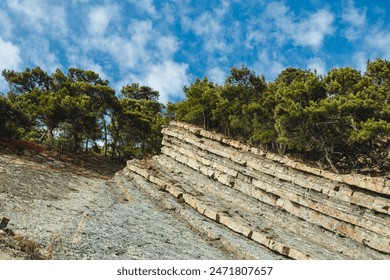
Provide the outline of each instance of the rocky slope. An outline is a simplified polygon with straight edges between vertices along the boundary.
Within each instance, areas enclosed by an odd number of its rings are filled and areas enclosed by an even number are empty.
[[[144,180],[138,185],[145,185],[167,191],[197,212],[282,256],[295,259],[390,259],[390,254],[390,183],[383,177],[372,178],[360,175],[340,175],[314,168],[292,160],[249,147],[218,134],[212,133],[187,124],[172,122],[170,126],[164,129],[164,136],[162,154],[146,161],[131,161],[127,163],[133,180]]]
[[[128,177],[127,170],[121,171],[111,180],[102,179],[101,175],[80,168],[76,171],[74,167],[41,155],[31,155],[27,157],[11,155],[0,155],[0,220],[6,216],[10,221],[6,229],[13,231],[14,237],[0,229],[0,259],[180,259],[235,259],[245,257],[228,248],[236,243],[249,248],[256,245],[235,233],[230,232],[220,225],[216,225],[204,218],[196,215],[195,211],[188,209],[181,211],[192,221],[188,222],[181,216],[174,211],[184,206],[169,194],[159,191],[152,197],[134,184]],[[264,255],[258,256],[268,258],[276,256],[264,249]],[[219,237],[223,235],[235,241],[230,243]],[[194,228],[198,226],[208,230],[199,231]]]
[[[162,154],[149,159],[129,161],[126,167],[108,181],[87,172],[69,172],[57,161],[39,160],[39,154],[34,160],[6,155],[0,155],[0,217],[5,216],[11,220],[9,227],[19,236],[26,236],[36,242],[43,257],[57,259],[390,259],[390,184],[383,178],[372,178],[359,175],[340,175],[321,170],[247,146],[222,136],[187,124],[174,122],[163,130],[164,135]],[[0,258],[14,257],[19,255],[0,243]]]

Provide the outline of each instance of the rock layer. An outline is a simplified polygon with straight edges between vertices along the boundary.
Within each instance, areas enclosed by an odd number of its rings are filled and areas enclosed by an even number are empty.
[[[280,256],[295,259],[390,259],[390,183],[382,177],[369,177],[361,175],[341,175],[311,167],[284,157],[253,148],[219,134],[207,131],[194,126],[178,122],[171,122],[170,126],[163,129],[163,146],[161,155],[143,161],[131,160],[127,165],[129,176],[137,186],[151,190],[156,189],[169,193],[177,199],[185,209],[189,207],[205,217],[241,235]],[[257,258],[254,254],[248,251],[247,255]]]
[[[125,259],[226,259],[249,258],[281,258],[265,249],[263,254],[234,254],[243,248],[242,252],[246,252],[255,247],[255,243],[232,232],[220,225],[212,223],[192,209],[187,209],[167,192],[152,192],[147,183],[143,184],[141,177],[134,179],[130,177],[127,170],[120,171],[108,182],[81,168],[77,174],[70,172],[64,163],[39,155],[24,157],[0,154],[0,222],[4,216],[10,219],[7,227],[15,233],[15,240],[0,228],[0,259],[16,259],[35,258],[27,250],[17,251],[24,246],[15,244],[20,238],[31,240],[43,256],[48,259],[89,259],[100,260]],[[135,182],[142,183],[144,188],[135,187]],[[208,234],[200,234],[200,231]]]

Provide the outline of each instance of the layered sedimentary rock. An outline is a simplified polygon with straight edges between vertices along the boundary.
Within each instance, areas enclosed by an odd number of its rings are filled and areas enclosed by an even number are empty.
[[[163,129],[164,136],[162,154],[143,161],[131,160],[127,165],[130,178],[141,187],[160,190],[168,193],[177,198],[183,210],[189,207],[201,215],[243,236],[275,254],[267,257],[279,256],[295,259],[390,259],[390,182],[383,177],[369,177],[361,175],[341,175],[308,166],[302,163],[248,146],[219,134],[207,131],[191,125],[172,121],[170,126]],[[252,252],[247,254],[256,258],[256,253]]]

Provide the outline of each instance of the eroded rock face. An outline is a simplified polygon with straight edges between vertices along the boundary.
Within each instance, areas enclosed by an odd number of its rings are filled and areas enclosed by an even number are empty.
[[[164,131],[162,154],[151,159],[143,161],[129,161],[127,165],[130,178],[142,178],[142,185],[149,184],[149,188],[156,188],[169,193],[204,216],[282,256],[295,259],[390,259],[390,184],[383,178],[373,178],[360,175],[340,175],[308,166],[290,159],[256,149],[214,133],[187,124],[172,122]]]
[[[28,238],[31,245],[36,246],[43,258],[53,259],[231,259],[247,257],[234,254],[223,248],[224,244],[233,247],[237,244],[219,240],[217,236],[222,227],[200,219],[189,209],[183,209],[181,216],[174,212],[181,206],[170,194],[157,191],[154,198],[135,185],[135,181],[127,175],[127,170],[117,173],[112,180],[103,180],[93,174],[87,174],[80,169],[78,174],[68,172],[63,163],[40,156],[35,159],[10,155],[0,155],[0,222],[4,216],[10,219],[7,227],[13,231],[18,238]],[[15,250],[14,246],[17,241],[0,229],[0,259],[15,259],[36,258],[33,255]],[[191,229],[195,227],[211,228],[209,237]],[[270,258],[275,255],[266,252],[265,256],[253,255],[252,258]],[[180,217],[186,217],[192,224]]]
[[[82,171],[68,172],[61,162],[39,158],[34,160],[10,155],[0,155],[0,218],[5,217],[10,219],[8,226],[19,236],[26,236],[38,245],[44,258],[56,259],[390,259],[389,182],[381,178],[373,178],[356,175],[340,175],[310,167],[287,158],[265,152],[200,128],[174,121],[164,131],[162,154],[149,159],[128,161],[127,166],[109,181]],[[0,258],[25,258],[25,256],[15,256],[12,250],[4,251],[4,243],[0,242]]]

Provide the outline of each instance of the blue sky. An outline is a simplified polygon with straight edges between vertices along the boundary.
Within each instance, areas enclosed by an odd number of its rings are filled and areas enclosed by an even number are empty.
[[[189,85],[198,77],[206,76],[215,83],[223,84],[232,67],[245,65],[271,82],[285,67],[299,67],[305,69],[316,69],[319,74],[326,74],[331,68],[349,66],[364,71],[367,60],[379,57],[390,60],[390,0],[367,1],[359,0],[326,1],[320,0],[301,1],[297,0],[274,1],[249,0],[199,0],[195,1],[183,0],[125,0],[121,1],[105,0],[69,0],[65,1],[37,0],[2,0],[0,4],[0,69],[22,70],[39,66],[50,73],[58,68],[65,72],[70,66],[93,70],[110,81],[110,85],[118,91],[123,85],[137,82],[160,90],[160,102],[174,101],[183,98],[182,86]],[[7,92],[7,83],[0,77],[0,92]]]

